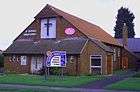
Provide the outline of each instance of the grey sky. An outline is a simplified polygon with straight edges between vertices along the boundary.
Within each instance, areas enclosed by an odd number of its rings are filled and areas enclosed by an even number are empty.
[[[115,24],[116,19],[115,18],[117,14],[117,10],[122,6],[125,6],[129,8],[134,14],[136,18],[135,19],[134,24],[135,22],[135,27],[136,37],[140,37],[140,31],[139,33],[140,28],[139,23],[140,25],[140,14],[139,9],[140,1],[138,0],[0,0],[0,49],[5,50],[20,33],[34,20],[34,16],[47,4],[50,4],[56,7],[69,13],[77,16],[93,23],[101,27],[106,31],[113,36],[114,34],[113,28]]]

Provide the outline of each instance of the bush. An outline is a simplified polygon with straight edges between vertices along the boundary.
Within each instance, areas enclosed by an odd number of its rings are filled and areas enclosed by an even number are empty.
[[[140,72],[139,72],[134,75],[133,76],[133,77],[137,77],[140,78]]]
[[[50,68],[50,74],[54,75],[58,75],[61,74],[61,68],[57,67],[54,67]]]
[[[44,75],[45,73],[45,68],[44,67],[38,71],[39,75]]]
[[[61,73],[61,68],[57,67],[50,67],[49,70],[50,75],[60,75]],[[45,68],[44,67],[38,71],[39,76],[40,75],[44,75],[45,73]],[[46,70],[46,72],[47,72],[47,71]]]
[[[4,56],[2,55],[0,55],[0,67],[4,67]]]

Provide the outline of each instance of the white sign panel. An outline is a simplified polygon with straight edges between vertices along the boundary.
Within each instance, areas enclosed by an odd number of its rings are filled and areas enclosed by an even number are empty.
[[[51,66],[55,66],[53,67],[57,66],[61,67],[61,56],[54,56],[51,60]]]

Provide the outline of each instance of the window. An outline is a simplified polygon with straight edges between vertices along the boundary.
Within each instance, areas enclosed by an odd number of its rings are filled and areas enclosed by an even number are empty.
[[[9,61],[14,62],[18,61],[17,60],[17,57],[14,55],[9,57]]]
[[[122,56],[121,55],[121,52],[119,48],[118,50],[118,57]]]
[[[27,65],[27,56],[21,56],[21,65]]]
[[[101,67],[101,56],[97,56],[99,55],[95,56],[91,56],[91,67]]]
[[[20,56],[17,56],[16,58],[17,62],[20,62]]]
[[[90,73],[93,74],[101,74],[102,72],[102,67],[101,69],[102,63],[101,65],[102,57],[101,55],[94,55],[89,58],[91,59],[90,62],[91,66],[90,67]]]
[[[56,18],[50,18],[46,19],[42,19],[41,22],[41,38],[56,38]]]
[[[113,60],[114,61],[116,61],[116,49],[114,49]]]
[[[74,56],[70,56],[70,63],[74,63]]]

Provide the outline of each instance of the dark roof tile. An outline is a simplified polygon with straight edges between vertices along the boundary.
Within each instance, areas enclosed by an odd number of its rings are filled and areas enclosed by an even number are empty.
[[[130,51],[135,52],[140,52],[140,38],[129,38],[128,41],[128,47],[127,47]],[[123,40],[121,39],[117,39],[119,42],[123,44]]]
[[[45,51],[53,50],[51,51],[64,50],[69,54],[80,54],[81,51],[87,40],[88,39],[80,38],[70,38],[72,39],[67,38],[69,39],[55,40],[43,40],[38,42],[28,41],[17,41],[12,44],[11,45],[4,53],[5,54],[43,54],[47,52]]]

